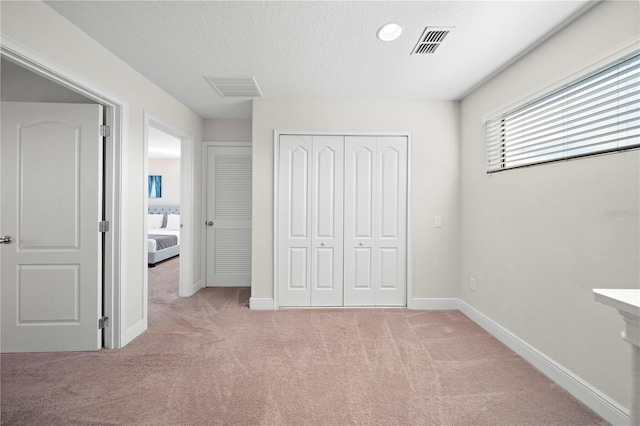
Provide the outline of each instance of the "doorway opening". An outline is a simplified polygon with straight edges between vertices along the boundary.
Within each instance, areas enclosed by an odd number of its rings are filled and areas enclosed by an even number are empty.
[[[172,258],[179,254],[178,296],[189,297],[198,289],[193,284],[194,259],[192,254],[193,238],[193,165],[194,157],[193,153],[194,137],[145,112],[144,117],[144,151],[145,155],[144,174],[145,184],[150,189],[144,203],[144,224],[145,234],[141,237],[145,239],[144,261],[148,264],[153,260],[161,261]],[[179,247],[165,251],[166,255],[161,254],[156,258],[151,249],[147,231],[150,226],[165,231],[156,232],[160,234],[173,234],[177,236]],[[149,268],[144,268],[143,304],[143,319],[146,329],[148,322]],[[158,218],[149,216],[151,211],[156,215],[160,215],[160,226],[149,222]]]
[[[147,214],[147,225],[148,237],[147,241],[148,253],[148,267],[153,268],[159,263],[168,261],[180,255],[181,169],[181,140],[150,125],[148,133],[147,160],[147,197],[148,201]],[[179,267],[175,281],[175,284],[179,283]],[[149,286],[152,287],[153,283],[149,279]],[[174,290],[178,294],[178,285]]]

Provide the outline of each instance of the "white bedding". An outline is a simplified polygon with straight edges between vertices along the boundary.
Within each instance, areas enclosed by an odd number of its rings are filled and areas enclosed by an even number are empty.
[[[177,244],[181,243],[180,242],[180,230],[173,230],[165,228],[159,228],[155,229],[149,229],[148,234],[163,235],[174,235],[178,238]],[[157,248],[156,245],[156,241],[152,239],[148,239],[148,252],[155,252]]]

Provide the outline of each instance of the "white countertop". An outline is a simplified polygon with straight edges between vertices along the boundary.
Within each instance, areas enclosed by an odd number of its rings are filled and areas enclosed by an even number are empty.
[[[595,300],[601,303],[606,304],[616,309],[638,317],[640,317],[640,289],[593,289]]]

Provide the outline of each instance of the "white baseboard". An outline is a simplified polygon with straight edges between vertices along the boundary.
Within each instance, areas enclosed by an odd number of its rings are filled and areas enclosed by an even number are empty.
[[[204,288],[204,285],[202,280],[200,280],[192,284],[191,289],[191,295],[195,294],[198,291],[203,288]]]
[[[127,328],[124,342],[123,347],[130,342],[143,333],[147,328],[147,322],[143,319],[141,319],[133,325]]]
[[[272,298],[261,298],[251,297],[249,301],[249,308],[252,310],[275,310],[274,299]]]
[[[504,344],[546,375],[552,380],[613,425],[630,425],[630,415],[629,411],[575,374],[553,360],[497,323],[463,301],[459,300],[459,310]]]
[[[409,301],[408,307],[409,309],[424,310],[458,310],[460,300],[456,298],[414,298]]]

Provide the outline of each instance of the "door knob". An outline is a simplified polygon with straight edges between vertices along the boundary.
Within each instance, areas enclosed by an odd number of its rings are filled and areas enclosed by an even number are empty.
[[[12,238],[10,236],[6,235],[4,237],[0,237],[0,244],[10,244],[12,240]]]
[[[323,242],[322,241],[321,246],[325,246],[325,242]]]
[[[214,222],[213,221],[209,221],[205,224],[208,226],[213,226],[214,224]]]
[[[359,242],[359,245],[362,246],[365,244],[363,242]]]

